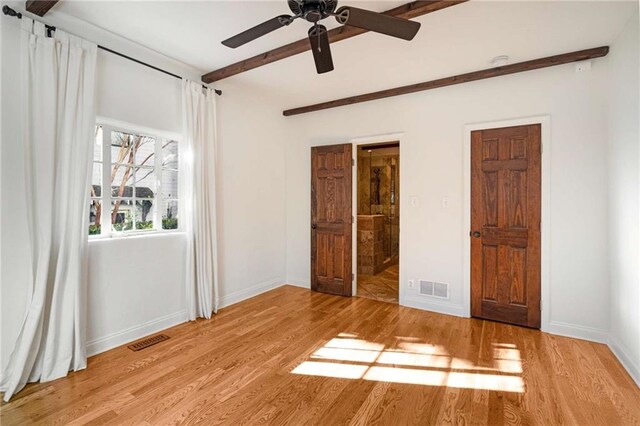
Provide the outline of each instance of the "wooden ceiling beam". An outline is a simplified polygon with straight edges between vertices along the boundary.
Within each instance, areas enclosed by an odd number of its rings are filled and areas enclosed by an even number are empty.
[[[202,81],[207,84],[253,69],[287,58],[306,51],[310,50],[310,45],[307,37],[297,41],[225,67],[208,73],[202,76]],[[406,19],[410,19],[433,12],[468,1],[469,0],[431,0],[427,1],[416,1],[402,5],[384,12],[384,14]],[[328,31],[329,42],[332,43],[356,36],[369,31],[349,26],[342,26]]]
[[[42,17],[59,1],[57,0],[27,0],[26,3],[26,9],[27,11],[36,15]]]
[[[443,87],[501,76],[575,62],[606,56],[609,50],[608,45],[595,48],[567,53],[518,63],[492,68],[420,83],[364,94],[282,111],[284,116],[290,116],[359,103]]]

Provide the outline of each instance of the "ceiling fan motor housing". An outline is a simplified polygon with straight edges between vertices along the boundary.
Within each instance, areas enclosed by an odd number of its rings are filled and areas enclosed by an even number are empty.
[[[291,10],[295,15],[303,17],[306,20],[310,22],[315,23],[330,16],[335,10],[337,6],[337,0],[288,0],[288,4]]]

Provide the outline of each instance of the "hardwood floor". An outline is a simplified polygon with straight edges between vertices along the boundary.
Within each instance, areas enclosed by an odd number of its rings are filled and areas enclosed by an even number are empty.
[[[385,302],[399,304],[399,266],[397,262],[396,264],[390,266],[386,269],[375,275],[363,275],[359,274],[357,280],[357,296]]]
[[[357,424],[401,425],[406,424],[513,424],[640,425],[640,391],[605,345],[546,334],[530,329],[479,320],[441,315],[362,298],[344,298],[286,286],[224,309],[211,320],[183,324],[163,332],[171,339],[135,353],[123,346],[89,359],[88,369],[53,382],[31,385],[0,409],[2,426],[22,424],[231,424],[315,424],[324,425]]]

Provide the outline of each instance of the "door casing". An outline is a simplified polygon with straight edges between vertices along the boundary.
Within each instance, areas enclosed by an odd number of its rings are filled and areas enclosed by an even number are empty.
[[[549,315],[550,309],[549,251],[550,243],[549,233],[550,225],[550,155],[551,149],[550,126],[550,115],[539,116],[470,124],[464,126],[463,133],[463,223],[462,231],[463,263],[463,309],[466,317],[471,317],[471,264],[469,231],[471,226],[471,132],[478,130],[536,124],[541,124],[541,141],[542,145],[541,168],[541,196],[541,281],[541,331],[549,331],[550,319]]]
[[[357,207],[358,185],[357,176],[358,171],[357,166],[357,150],[359,145],[363,145],[381,143],[392,141],[399,143],[401,153],[403,144],[404,132],[395,132],[369,136],[359,137],[351,139],[346,142],[352,144],[352,158],[354,162],[352,173],[352,211],[355,219],[352,225],[352,272],[354,276],[352,283],[352,297],[357,296],[357,282],[358,278],[357,269]],[[403,256],[399,255],[399,305],[404,306],[409,306],[405,301],[406,294],[403,284],[405,282],[403,260]],[[404,218],[406,208],[402,196],[400,199],[401,205],[399,217],[399,253],[403,253],[403,237]],[[400,169],[400,183],[404,178],[404,169],[402,160],[403,156],[400,155],[399,163]],[[324,144],[319,145],[313,145],[310,147],[319,146],[324,146]],[[328,145],[337,144],[340,142],[336,142]]]
[[[354,161],[355,163],[352,177],[353,181],[352,188],[352,209],[355,219],[353,226],[352,239],[352,258],[354,278],[352,285],[352,295],[356,297],[358,276],[357,271],[357,190],[358,192],[357,181],[357,150],[359,145],[364,145],[388,142],[398,142],[400,147],[399,165],[400,173],[400,186],[404,179],[403,173],[404,173],[402,149],[404,133],[398,132],[355,138],[348,141],[353,144]],[[405,292],[403,283],[405,282],[403,257],[403,229],[404,225],[403,220],[406,208],[405,197],[400,196],[399,232],[399,305],[406,306],[405,301]]]

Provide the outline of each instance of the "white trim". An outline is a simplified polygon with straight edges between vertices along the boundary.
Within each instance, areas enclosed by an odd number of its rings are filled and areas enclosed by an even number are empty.
[[[87,356],[92,356],[139,339],[148,335],[156,333],[187,321],[187,310],[177,312],[154,319],[142,324],[137,325],[87,342]]]
[[[547,325],[544,331],[551,334],[580,339],[601,343],[606,343],[608,340],[608,333],[606,330],[575,324],[567,323],[559,321],[555,321],[551,320]]]
[[[129,133],[153,137],[156,138],[162,138],[174,140],[179,142],[182,138],[182,134],[164,130],[151,128],[135,124],[102,116],[96,116],[96,125],[101,125],[115,128],[115,130]]]
[[[87,356],[92,356],[123,345],[155,333],[159,332],[188,321],[187,310],[181,310],[181,311],[157,318],[149,321],[87,342]],[[246,289],[229,294],[220,298],[220,308],[226,307],[274,289],[286,285],[283,279],[274,279],[250,287]]]
[[[154,129],[104,117],[97,117],[96,122],[96,127],[100,127],[102,132],[102,156],[101,161],[92,160],[92,168],[95,163],[101,164],[102,172],[101,197],[94,197],[103,204],[101,215],[101,223],[110,225],[101,228],[101,233],[97,235],[89,235],[89,241],[93,240],[117,238],[125,238],[131,235],[149,235],[153,233],[163,233],[184,232],[183,220],[179,222],[178,229],[162,229],[162,214],[159,207],[165,201],[178,201],[178,212],[184,210],[182,188],[179,183],[177,196],[165,198],[162,192],[164,171],[173,169],[162,167],[162,148],[167,140],[177,142],[179,151],[178,182],[182,181],[183,166],[182,168],[183,156],[180,142],[181,136],[174,133]],[[111,161],[111,136],[113,132],[129,133],[154,138],[154,159],[153,170],[155,177],[155,182],[152,217],[153,229],[136,229],[136,223],[135,212],[132,220],[133,230],[114,231],[111,221],[111,206],[113,198],[111,188],[111,174],[113,165]],[[137,180],[135,172],[137,166],[133,165],[133,186],[132,197],[125,197],[131,200],[134,211],[138,200],[135,191]],[[118,163],[128,167],[128,163]],[[88,201],[95,199],[88,196]]]
[[[389,142],[398,142],[400,152],[398,165],[400,174],[398,186],[404,181],[404,173],[402,149],[405,132],[396,132],[355,138],[350,140],[353,148],[352,153],[354,164],[352,172],[352,213],[354,220],[352,226],[352,269],[354,276],[352,283],[352,295],[357,296],[357,215],[357,199],[358,195],[357,168],[357,149],[358,145],[371,144]],[[404,282],[403,241],[402,235],[404,226],[405,207],[403,205],[403,198],[401,194],[400,200],[399,231],[399,305],[406,306],[404,298],[406,293],[402,285]]]
[[[405,296],[401,304],[407,307],[424,310],[441,314],[450,315],[460,317],[467,317],[465,309],[463,305],[456,304],[430,299],[426,297],[420,298],[413,296]]]
[[[471,290],[470,279],[470,239],[469,241],[471,196],[470,187],[470,178],[471,132],[477,130],[535,124],[541,124],[541,141],[542,145],[541,166],[541,189],[542,193],[541,208],[541,325],[541,331],[549,331],[551,306],[550,293],[550,233],[551,225],[550,209],[551,191],[550,180],[551,156],[550,115],[528,117],[479,123],[466,124],[463,129],[463,230],[462,234],[463,242],[463,305],[465,316],[470,318],[470,294]]]
[[[609,333],[607,344],[610,349],[620,362],[635,382],[638,387],[640,387],[640,366],[633,361],[632,357],[628,355],[628,352],[624,345],[615,337]]]
[[[309,289],[310,289],[310,283],[308,279],[287,279],[287,283],[284,285],[289,285],[302,288]]]
[[[219,304],[219,308],[223,308],[253,297],[266,292],[282,286],[286,284],[286,280],[283,278],[278,278],[263,282],[253,285],[248,288],[231,293],[220,297]]]
[[[89,244],[105,242],[107,241],[120,240],[156,237],[165,236],[185,236],[186,232],[178,230],[160,230],[156,231],[152,230],[140,230],[137,232],[125,233],[121,233],[104,236],[98,235],[90,236],[89,240]]]

